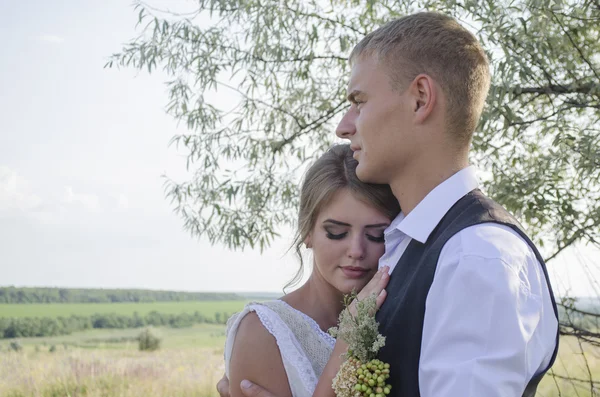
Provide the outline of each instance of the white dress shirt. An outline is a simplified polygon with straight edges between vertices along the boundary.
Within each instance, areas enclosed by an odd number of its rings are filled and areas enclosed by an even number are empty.
[[[485,223],[463,229],[447,241],[440,254],[433,281],[426,301],[419,371],[419,384],[421,397],[520,397],[530,379],[548,365],[554,350],[558,325],[541,265],[527,243],[511,228],[499,224]],[[385,231],[385,253],[380,260],[379,266],[388,265],[392,271],[412,239],[424,243],[442,218],[457,201],[479,185],[473,166],[460,171],[436,187],[406,216],[401,213]],[[405,324],[410,327],[410,318]]]

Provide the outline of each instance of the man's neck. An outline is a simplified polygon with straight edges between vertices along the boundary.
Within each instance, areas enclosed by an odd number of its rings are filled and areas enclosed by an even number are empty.
[[[404,215],[408,215],[432,190],[456,173],[468,166],[468,161],[466,157],[463,159],[445,159],[441,157],[436,158],[431,156],[433,160],[412,166],[406,167],[392,181],[390,185],[395,197],[398,199],[401,209]]]

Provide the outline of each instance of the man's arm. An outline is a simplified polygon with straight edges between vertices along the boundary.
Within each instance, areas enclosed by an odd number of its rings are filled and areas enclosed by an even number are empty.
[[[527,384],[552,353],[557,325],[541,267],[528,245],[517,235],[496,225],[479,225],[479,229],[465,229],[448,241],[438,260],[438,266],[426,303],[419,372],[420,393],[422,397],[474,397],[485,396],[490,397],[521,396]]]

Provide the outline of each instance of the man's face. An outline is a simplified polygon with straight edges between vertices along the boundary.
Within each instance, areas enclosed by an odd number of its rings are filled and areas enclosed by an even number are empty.
[[[389,76],[374,56],[362,56],[353,63],[348,90],[348,98],[351,103],[351,107],[341,120],[336,131],[338,137],[350,140],[355,159],[359,162],[356,172],[358,177],[364,182],[375,183],[390,183],[398,169],[406,162],[411,153],[414,146],[411,137],[412,112],[409,98],[404,94],[393,89]]]

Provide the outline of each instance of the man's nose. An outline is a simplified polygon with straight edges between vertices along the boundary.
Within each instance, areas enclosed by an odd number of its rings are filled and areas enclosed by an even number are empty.
[[[336,135],[340,138],[345,139],[349,139],[356,133],[356,129],[355,122],[356,116],[354,111],[351,107],[343,117],[338,125],[336,129]]]

